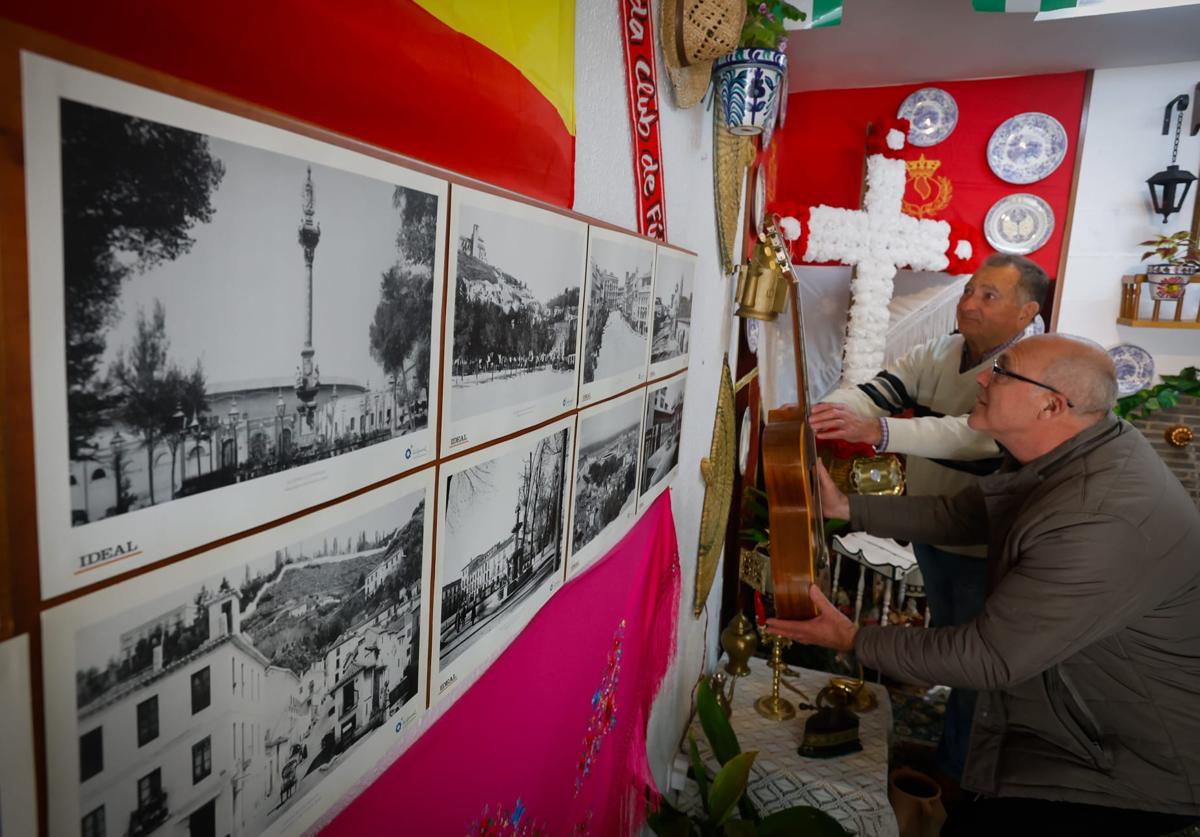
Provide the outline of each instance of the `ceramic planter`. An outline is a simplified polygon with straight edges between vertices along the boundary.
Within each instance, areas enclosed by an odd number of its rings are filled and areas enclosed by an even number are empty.
[[[714,81],[724,122],[730,132],[741,135],[757,135],[772,128],[779,108],[787,71],[786,53],[776,50],[753,48],[740,48],[714,62]]]
[[[1188,282],[1188,277],[1197,273],[1197,268],[1189,265],[1174,265],[1167,263],[1148,264],[1146,279],[1150,292],[1151,299],[1157,301],[1176,301],[1182,299]]]

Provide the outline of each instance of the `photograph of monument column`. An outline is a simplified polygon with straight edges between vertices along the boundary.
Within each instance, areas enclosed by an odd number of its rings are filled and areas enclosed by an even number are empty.
[[[425,428],[429,420],[428,387],[438,200],[437,195],[62,98],[61,107],[63,239],[71,524],[76,526],[331,458]]]

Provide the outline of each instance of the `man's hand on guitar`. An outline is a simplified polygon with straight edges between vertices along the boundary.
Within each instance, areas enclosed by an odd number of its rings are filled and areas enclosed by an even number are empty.
[[[816,464],[818,481],[823,514],[827,518],[835,518],[849,521],[850,515],[849,504],[847,496],[839,490],[822,462],[818,460]]]
[[[842,440],[853,443],[861,443],[879,445],[882,435],[879,420],[875,418],[858,416],[847,405],[832,403],[818,403],[812,407],[809,422],[818,440]]]
[[[766,623],[766,631],[806,644],[810,644],[845,652],[853,649],[858,627],[834,606],[814,583],[810,588],[810,595],[819,613],[811,619],[800,621],[773,619],[768,619]]]

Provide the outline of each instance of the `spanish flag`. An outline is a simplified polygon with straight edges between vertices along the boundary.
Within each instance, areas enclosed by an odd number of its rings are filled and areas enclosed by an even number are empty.
[[[210,0],[202,4],[140,0],[100,3],[77,0],[0,0],[0,16],[76,43],[413,158],[568,208],[573,202],[575,138],[574,99],[574,0],[357,0],[348,4],[321,0]]]

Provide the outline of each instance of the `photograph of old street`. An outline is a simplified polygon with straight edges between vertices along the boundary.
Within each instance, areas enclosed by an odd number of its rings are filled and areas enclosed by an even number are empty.
[[[609,238],[601,237],[593,230],[589,247],[588,278],[588,293],[583,356],[583,382],[587,384],[645,366],[646,344],[651,310],[652,276],[654,252],[652,248],[635,246],[641,243],[635,240],[632,245]]]
[[[648,390],[643,436],[640,494],[645,494],[650,488],[664,479],[678,464],[680,435],[685,383],[685,376],[680,375],[661,386]]]
[[[692,295],[692,264],[684,258],[660,251],[658,260],[653,315],[654,323],[650,362],[655,363],[687,354],[689,347]]]

